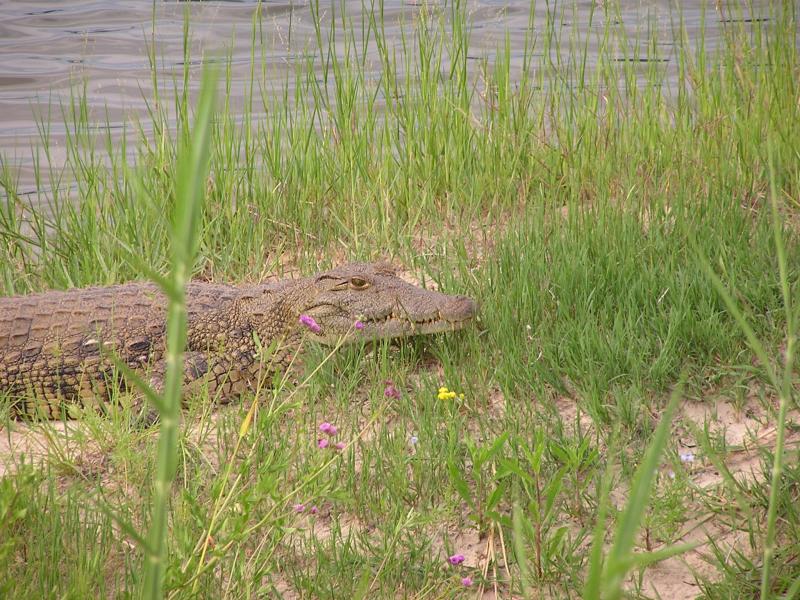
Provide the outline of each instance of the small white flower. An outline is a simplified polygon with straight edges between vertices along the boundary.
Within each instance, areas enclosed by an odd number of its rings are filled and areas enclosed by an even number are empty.
[[[684,452],[679,454],[679,457],[682,463],[690,463],[694,461],[694,454],[691,452]]]
[[[410,444],[413,446],[417,445],[418,441],[418,437],[414,435],[412,435],[409,440]]]

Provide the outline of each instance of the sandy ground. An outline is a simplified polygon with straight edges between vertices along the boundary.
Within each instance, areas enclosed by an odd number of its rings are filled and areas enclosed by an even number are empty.
[[[724,439],[729,452],[723,457],[727,467],[736,478],[754,478],[759,472],[760,462],[759,449],[774,446],[776,434],[774,418],[768,409],[754,397],[738,407],[726,400],[684,401],[672,427],[673,442],[678,451],[693,458],[686,465],[693,483],[700,489],[713,490],[722,483],[722,476],[712,462],[704,457],[695,434],[705,428]],[[0,429],[0,476],[13,472],[23,463],[41,464],[46,461],[89,466],[90,470],[102,470],[104,462],[99,448],[89,440],[80,422],[66,423],[56,422],[36,425],[13,423],[10,428]],[[695,550],[652,566],[647,570],[643,583],[643,592],[655,598],[680,600],[696,598],[700,591],[694,575],[713,576],[714,568],[709,562],[707,549],[702,545]],[[465,556],[465,566],[487,572],[491,581],[495,572],[500,580],[505,580],[505,559],[502,555],[503,542],[498,535],[479,538],[476,532],[443,531],[441,537],[457,542],[459,549]],[[724,528],[710,514],[686,525],[681,542],[705,542],[711,537],[723,548],[748,549],[745,533]],[[556,407],[566,427],[580,427],[585,431],[594,427],[590,418],[569,399],[558,399]],[[786,441],[790,456],[800,447],[800,430],[796,427],[788,427]],[[491,396],[487,410],[500,413],[505,405],[500,392]],[[325,537],[326,518],[308,524],[320,536]],[[480,592],[476,589],[477,597],[505,597],[502,590],[487,589]],[[800,416],[795,410],[789,419],[793,423],[800,423]],[[621,504],[625,501],[624,494],[616,501]],[[446,551],[443,545],[439,549],[444,556]]]

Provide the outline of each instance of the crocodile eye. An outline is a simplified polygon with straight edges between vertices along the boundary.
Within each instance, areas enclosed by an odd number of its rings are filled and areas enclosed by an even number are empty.
[[[357,290],[361,290],[365,289],[369,287],[369,283],[365,279],[358,277],[352,277],[350,280],[350,288]]]

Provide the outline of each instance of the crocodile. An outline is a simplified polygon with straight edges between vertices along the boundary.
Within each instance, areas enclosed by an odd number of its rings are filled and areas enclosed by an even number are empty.
[[[428,334],[460,329],[475,317],[478,305],[470,297],[449,295],[412,285],[399,277],[390,265],[379,263],[351,263],[313,276],[242,286],[193,281],[186,286],[187,314],[187,343],[184,359],[184,397],[198,385],[206,386],[220,404],[272,382],[274,374],[286,371],[308,338],[326,345]],[[166,345],[166,299],[156,284],[145,282],[132,283],[0,298],[0,396],[9,399],[16,418],[69,418],[77,412],[71,407],[104,410],[110,399],[133,391],[133,382],[126,380],[116,362],[123,362],[157,389],[163,382]]]

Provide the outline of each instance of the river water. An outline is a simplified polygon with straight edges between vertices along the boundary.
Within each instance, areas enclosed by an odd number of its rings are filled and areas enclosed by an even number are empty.
[[[143,0],[38,0],[18,1],[0,0],[0,158],[16,179],[16,190],[33,201],[47,194],[45,182],[35,180],[35,164],[48,164],[57,170],[66,160],[68,128],[64,124],[73,97],[85,95],[91,122],[98,123],[94,133],[116,141],[124,127],[129,132],[137,122],[147,131],[147,109],[153,95],[153,79],[148,50],[154,48],[158,80],[169,85],[183,70],[184,14],[190,15],[193,60],[204,54],[230,57],[232,110],[243,107],[251,75],[251,57],[254,52],[259,65],[264,64],[266,76],[280,86],[294,70],[297,62],[316,50],[314,13],[320,11],[323,37],[343,9],[358,27],[365,8],[361,0],[312,3],[306,0],[280,0],[258,3],[254,1],[226,2],[170,2]],[[515,68],[521,66],[526,36],[541,34],[549,20],[555,29],[569,32],[561,39],[586,42],[588,67],[593,66],[605,15],[610,14],[634,45],[656,38],[659,58],[665,69],[676,68],[673,51],[676,28],[681,21],[690,40],[698,41],[701,23],[706,24],[702,43],[713,50],[729,24],[757,22],[766,17],[768,2],[753,2],[734,8],[722,0],[704,7],[697,2],[619,0],[615,2],[584,0],[537,2],[533,7],[524,0],[464,0],[471,32],[470,60],[491,59],[507,35]],[[432,8],[447,11],[446,4],[416,0],[383,0],[383,22],[387,41],[400,47],[402,31],[410,32],[421,11]],[[200,64],[191,64],[190,87],[198,86]],[[255,48],[251,38],[256,14],[260,18]],[[379,62],[374,62],[376,71],[366,75],[378,77]],[[49,142],[43,145],[43,122]],[[556,52],[569,53],[569,47],[556,48]],[[619,60],[631,60],[621,53]],[[260,118],[257,109],[251,118]]]

